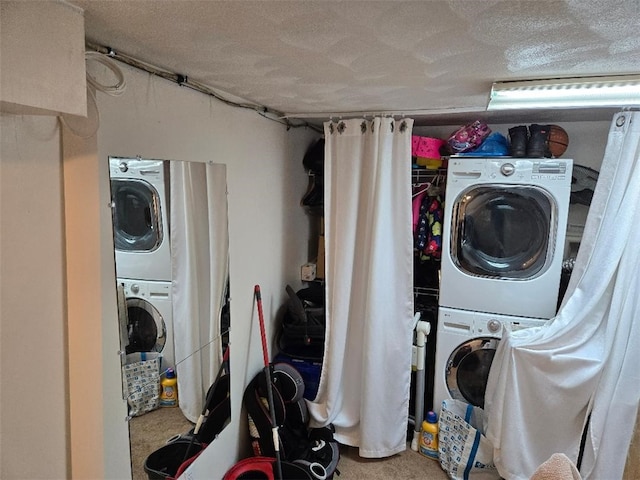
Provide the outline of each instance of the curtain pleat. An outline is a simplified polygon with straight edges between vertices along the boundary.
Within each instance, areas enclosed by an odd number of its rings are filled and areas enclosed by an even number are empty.
[[[210,164],[173,161],[171,165],[171,217],[173,323],[176,366],[178,382],[179,405],[186,418],[195,423],[201,414],[206,394],[220,366],[222,357],[221,330],[221,314],[228,275],[228,234],[226,180],[226,166],[221,164]]]
[[[413,121],[409,119],[376,118],[371,121],[359,119],[325,123],[325,214],[327,327],[324,359],[318,394],[310,406],[313,425],[333,424],[336,430],[335,437],[340,443],[358,447],[361,456],[375,458],[390,456],[406,449],[413,319],[412,267],[411,158],[411,132]]]
[[[487,436],[494,444],[495,461],[500,474],[506,479],[528,479],[539,465],[555,453],[563,453],[578,464],[583,427],[588,427],[581,472],[584,479],[621,478],[640,400],[640,296],[640,249],[640,113],[623,112],[614,116],[600,173],[571,280],[558,315],[545,326],[511,333],[500,341],[490,372],[485,398],[488,420]]]

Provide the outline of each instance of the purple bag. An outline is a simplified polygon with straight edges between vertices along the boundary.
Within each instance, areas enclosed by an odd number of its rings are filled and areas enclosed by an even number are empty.
[[[481,145],[484,140],[491,132],[491,130],[486,123],[476,120],[476,121],[460,128],[453,133],[449,138],[447,142],[449,147],[454,154],[473,150]]]

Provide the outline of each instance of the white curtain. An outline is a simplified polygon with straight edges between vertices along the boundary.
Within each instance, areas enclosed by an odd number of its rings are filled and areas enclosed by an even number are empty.
[[[412,269],[411,162],[411,134],[413,119],[376,118],[372,120],[355,119],[325,123],[325,198],[326,294],[327,327],[323,367],[317,397],[310,407],[313,425],[334,424],[338,442],[359,448],[360,456],[374,458],[393,455],[405,449],[408,415],[413,317]]]
[[[581,464],[581,476],[586,479],[622,478],[628,448],[634,429],[640,394],[640,113],[622,112],[614,116],[597,185],[571,280],[557,316],[546,326],[512,333],[501,341],[491,368],[485,398],[485,407],[488,411],[488,437],[494,444],[496,463],[500,474],[507,479],[528,479],[538,466],[555,453],[563,453],[578,464],[582,430],[587,425],[586,445]]]
[[[171,161],[170,206],[173,286],[172,290],[174,339],[179,401],[180,408],[187,419],[195,422],[201,414],[206,394],[217,373],[222,360],[221,325],[221,312],[224,301],[228,275],[228,232],[226,178],[226,165],[219,164]]]

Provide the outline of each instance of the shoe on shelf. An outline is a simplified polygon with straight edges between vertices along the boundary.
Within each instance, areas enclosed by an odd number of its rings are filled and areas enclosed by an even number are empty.
[[[527,150],[528,138],[529,136],[527,127],[523,125],[508,129],[510,140],[510,151],[512,157],[521,158],[527,156]]]
[[[529,128],[529,132],[530,134],[527,146],[527,157],[534,158],[544,158],[547,151],[547,144],[549,132],[549,125],[544,125],[532,124]]]

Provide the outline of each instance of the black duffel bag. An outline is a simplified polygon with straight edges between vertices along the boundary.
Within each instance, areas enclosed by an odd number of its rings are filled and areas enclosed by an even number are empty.
[[[296,292],[287,284],[286,289],[289,297],[286,310],[284,314],[278,344],[281,352],[296,358],[315,360],[323,360],[326,325],[325,321],[324,290],[322,286],[310,287]]]

